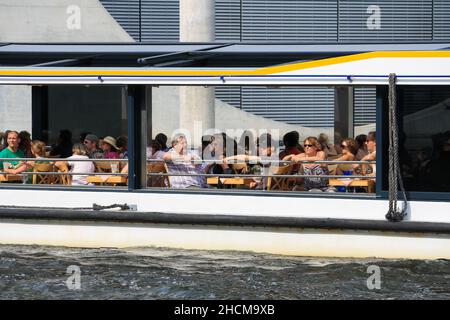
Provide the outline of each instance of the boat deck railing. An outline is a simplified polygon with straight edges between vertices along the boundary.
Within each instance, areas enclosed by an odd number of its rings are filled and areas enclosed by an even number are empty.
[[[225,161],[221,159],[210,159],[202,160],[196,159],[189,161],[168,161],[161,159],[147,159],[147,166],[159,163],[164,163],[164,169],[157,172],[147,172],[148,178],[157,177],[189,177],[217,178],[218,181],[228,178],[251,179],[272,178],[277,179],[284,178],[293,180],[305,178],[315,178],[334,179],[347,182],[359,180],[364,181],[372,180],[373,182],[377,179],[375,175],[365,174],[364,170],[352,170],[351,174],[334,174],[312,175],[304,174],[290,170],[286,173],[282,174],[277,173],[275,169],[290,166],[300,166],[306,164],[317,164],[323,166],[335,165],[368,166],[376,164],[376,161],[346,161],[328,160],[314,161],[308,160],[296,162],[273,159],[241,160]],[[110,185],[118,186],[127,184],[128,172],[122,171],[128,164],[128,159],[78,159],[56,158],[0,158],[1,163],[19,162],[15,167],[17,168],[25,164],[31,165],[27,170],[19,173],[6,172],[5,170],[0,171],[0,176],[6,177],[1,182],[20,182],[25,183],[29,182],[28,176],[36,175],[43,176],[53,176],[57,178],[59,176],[99,176],[98,181],[91,178],[92,182],[89,186],[93,184]],[[267,170],[261,170],[261,172],[251,173],[247,171],[242,172],[220,173],[209,173],[192,170],[188,172],[170,172],[170,166],[166,165],[171,162],[178,164],[190,165],[193,170],[196,166],[212,164],[237,164],[258,165]],[[97,165],[101,163],[103,164],[103,170],[98,170],[97,166],[95,172],[71,172],[70,170],[62,171],[58,169],[57,162],[91,162]],[[56,169],[53,171],[34,171],[31,163],[44,164],[54,164]],[[123,180],[118,180],[109,181],[108,177],[118,177]],[[117,164],[116,170],[112,170],[112,166],[108,166],[108,164]],[[12,176],[19,176],[24,179],[8,179]],[[350,186],[350,183],[345,183],[344,187]],[[55,180],[51,180],[55,185]],[[214,184],[222,184],[218,182]]]

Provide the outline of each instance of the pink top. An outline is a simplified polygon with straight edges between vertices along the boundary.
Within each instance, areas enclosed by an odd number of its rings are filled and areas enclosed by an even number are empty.
[[[114,151],[109,151],[111,152],[106,152],[103,154],[103,158],[106,159],[119,159],[120,157],[119,153],[118,153]]]

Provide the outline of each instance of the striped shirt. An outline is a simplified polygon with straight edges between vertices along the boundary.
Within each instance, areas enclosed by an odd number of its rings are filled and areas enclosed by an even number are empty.
[[[169,176],[169,180],[172,188],[181,188],[196,187],[205,188],[206,184],[205,177],[203,176]],[[202,168],[201,164],[196,166],[189,162],[181,160],[174,160],[167,162],[168,173],[179,174],[203,174]],[[175,157],[180,156],[174,149],[171,149],[167,152],[171,154]],[[192,155],[199,159],[194,153],[188,151],[186,155]]]

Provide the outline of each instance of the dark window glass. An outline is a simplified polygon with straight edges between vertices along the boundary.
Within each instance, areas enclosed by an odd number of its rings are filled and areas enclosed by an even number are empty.
[[[450,86],[406,86],[398,88],[398,96],[400,129],[400,159],[406,190],[413,192],[450,192]],[[384,146],[386,151],[388,136],[384,135]],[[385,121],[385,132],[387,132],[387,121]],[[387,171],[387,163],[385,163],[385,174]],[[388,187],[384,184],[384,190]],[[387,113],[387,104],[385,110]]]
[[[90,132],[100,137],[107,136],[117,137],[121,135],[127,134],[127,118],[126,107],[123,101],[123,96],[122,88],[118,86],[48,86],[48,96],[47,105],[41,107],[44,109],[40,112],[45,119],[40,120],[46,124],[42,128],[43,134],[43,138],[48,144],[56,143],[60,130],[65,129],[71,131],[73,142],[78,142],[80,135],[84,132]]]

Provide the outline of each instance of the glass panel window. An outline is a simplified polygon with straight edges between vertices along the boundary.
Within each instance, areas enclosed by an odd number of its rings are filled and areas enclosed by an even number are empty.
[[[431,192],[450,192],[450,86],[405,86],[398,89],[398,97],[400,120],[400,159],[406,190],[410,191]]]
[[[5,126],[10,132],[1,135],[0,159],[0,183],[20,183],[33,185],[42,184],[55,187],[66,186],[89,187],[100,186],[126,187],[128,178],[127,166],[128,160],[127,115],[126,108],[125,89],[120,86],[58,86],[34,86],[22,86],[24,94],[28,92],[30,99],[16,99],[23,104],[16,111],[17,118],[24,121],[9,122]],[[5,88],[4,97],[17,95],[18,87]],[[27,124],[26,119],[31,113],[31,131],[26,132]]]
[[[216,88],[208,87],[159,87],[152,90],[151,129],[147,151],[148,188],[215,190],[219,189],[273,192],[322,192],[373,193],[375,189],[375,89],[370,87],[356,92],[350,87],[265,87],[247,86],[233,91],[233,95],[240,94],[238,106],[233,104],[234,99],[227,99],[227,87]]]

